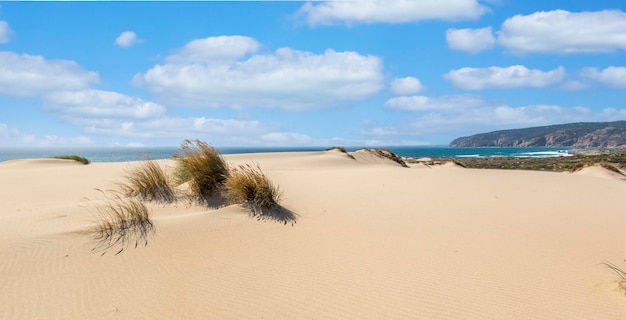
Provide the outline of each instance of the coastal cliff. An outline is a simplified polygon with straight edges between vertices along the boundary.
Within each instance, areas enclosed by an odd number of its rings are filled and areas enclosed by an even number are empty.
[[[609,148],[626,147],[626,121],[615,121],[617,122],[576,123],[508,130],[496,131],[488,133],[483,133],[465,137],[457,138],[450,143],[450,147],[562,147],[572,147],[585,148],[589,147],[598,148]]]

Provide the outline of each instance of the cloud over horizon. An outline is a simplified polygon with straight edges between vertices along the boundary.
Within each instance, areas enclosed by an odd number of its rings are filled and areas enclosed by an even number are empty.
[[[363,0],[361,1],[327,1],[314,4],[310,2],[305,3],[298,12],[296,16],[302,16],[310,26],[323,25],[362,23],[389,23],[393,24],[415,22],[425,20],[475,20],[490,10],[475,0],[450,0],[428,1],[396,0]]]
[[[467,67],[451,71],[444,75],[444,78],[452,82],[453,85],[459,88],[467,90],[501,89],[506,88],[540,88],[549,86],[560,83],[564,80],[566,73],[564,67],[559,67],[553,70],[547,71],[543,71],[535,69],[529,69],[521,64],[508,67],[471,68]]]
[[[383,86],[382,62],[380,58],[349,51],[339,53],[329,48],[320,54],[283,47],[270,54],[255,54],[244,56],[249,53],[253,53],[257,46],[251,38],[237,36],[227,37],[223,36],[190,41],[184,48],[165,58],[166,63],[157,65],[142,74],[137,74],[132,81],[135,85],[149,90],[165,103],[171,105],[200,107],[261,108],[275,108],[292,111],[300,111],[331,108],[342,104],[364,99],[380,91]],[[205,47],[223,48],[207,54]],[[218,43],[229,43],[224,48]]]

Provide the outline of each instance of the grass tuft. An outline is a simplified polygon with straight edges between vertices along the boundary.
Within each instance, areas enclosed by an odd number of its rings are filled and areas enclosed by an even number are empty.
[[[98,216],[93,229],[95,235],[94,238],[97,244],[94,250],[99,249],[103,251],[102,256],[110,249],[118,246],[121,248],[114,254],[116,255],[120,253],[130,244],[134,242],[135,249],[139,243],[148,244],[148,237],[154,233],[154,225],[150,218],[150,213],[146,206],[139,200],[131,198],[123,198],[117,195],[112,199],[105,195],[105,207],[98,209]]]
[[[603,265],[613,271],[618,277],[617,284],[618,282],[618,288],[619,290],[624,292],[624,295],[626,295],[626,272],[620,268],[613,264],[605,261],[606,262],[602,262]]]
[[[325,149],[324,151],[328,151],[337,150],[347,155],[349,158],[354,159],[355,159],[355,157],[349,153],[345,147],[341,146],[336,146]]]
[[[224,190],[226,199],[233,203],[242,203],[250,209],[252,216],[262,216],[279,207],[279,202],[281,198],[282,194],[279,188],[263,173],[258,165],[254,167],[248,164],[232,168],[231,172],[226,181]]]
[[[171,203],[175,201],[176,197],[174,191],[166,174],[162,167],[156,162],[152,160],[141,161],[139,166],[127,173],[126,178],[127,182],[118,184],[124,194],[128,196],[137,196],[143,200],[160,202],[165,203]]]
[[[180,183],[189,182],[192,193],[192,198],[201,203],[206,204],[210,203],[212,198],[224,183],[228,175],[228,166],[220,154],[217,149],[200,140],[185,140],[181,145],[181,154],[175,154],[174,158],[180,162],[175,174],[176,180]]]
[[[56,159],[73,160],[81,163],[85,165],[89,164],[90,162],[91,161],[86,158],[81,156],[75,155],[61,155],[53,157]]]

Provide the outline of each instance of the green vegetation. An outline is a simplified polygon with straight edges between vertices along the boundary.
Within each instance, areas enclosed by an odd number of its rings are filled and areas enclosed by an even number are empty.
[[[59,155],[61,156],[56,156],[53,158],[58,159],[73,160],[81,163],[86,165],[90,163],[90,161],[86,158],[81,156],[75,155]]]
[[[599,165],[609,170],[622,174],[626,167],[626,150],[616,150],[610,153],[593,155],[577,155],[565,157],[533,158],[505,157],[491,157],[454,159],[454,161],[463,165],[468,168],[493,169],[505,169],[532,170],[562,172],[568,171],[570,172],[577,171],[588,166]],[[445,158],[434,158],[433,162],[442,162],[450,160]]]
[[[149,160],[140,162],[139,166],[127,173],[126,178],[127,182],[119,185],[125,195],[130,196],[139,196],[142,200],[169,203],[175,202],[176,198],[174,191],[166,174],[162,167],[156,161]]]
[[[347,155],[349,158],[354,159],[355,159],[354,156],[349,153],[345,147],[341,146],[333,146],[335,147],[331,147],[324,150],[325,151],[338,150],[338,151],[343,153]]]
[[[201,203],[209,204],[212,198],[225,182],[228,175],[228,168],[226,163],[219,153],[217,149],[200,140],[185,140],[181,146],[181,153],[173,156],[179,163],[175,176],[179,183],[185,182],[189,182],[192,193],[192,198]]]
[[[112,199],[105,196],[106,205],[98,210],[98,217],[95,223],[93,230],[97,244],[95,249],[101,249],[104,255],[108,249],[119,246],[120,250],[115,253],[116,255],[122,252],[130,243],[134,242],[136,247],[142,242],[147,245],[149,236],[154,232],[154,225],[150,219],[150,215],[149,211],[145,205],[137,199],[129,198],[123,198],[117,195]]]
[[[233,203],[242,203],[250,209],[252,216],[261,216],[278,207],[278,204],[282,194],[278,187],[264,174],[258,166],[254,167],[249,165],[242,165],[232,169],[230,174],[225,182],[224,191],[226,198]]]

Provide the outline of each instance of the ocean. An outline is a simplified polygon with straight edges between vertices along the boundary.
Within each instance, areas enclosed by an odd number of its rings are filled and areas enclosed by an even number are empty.
[[[173,154],[181,152],[179,147],[102,147],[98,148],[94,147],[87,148],[83,147],[71,148],[0,148],[0,162],[10,160],[19,159],[50,158],[61,155],[77,155],[85,157],[93,162],[123,162],[150,159],[164,159],[171,158]],[[445,146],[389,146],[388,149],[401,156],[418,157],[445,157],[449,158],[476,157],[548,157],[567,156],[569,148],[559,147],[495,148],[452,148]],[[219,147],[220,153],[225,154],[271,152],[286,152],[319,151],[326,149],[325,147]],[[349,152],[360,148],[348,148]]]

